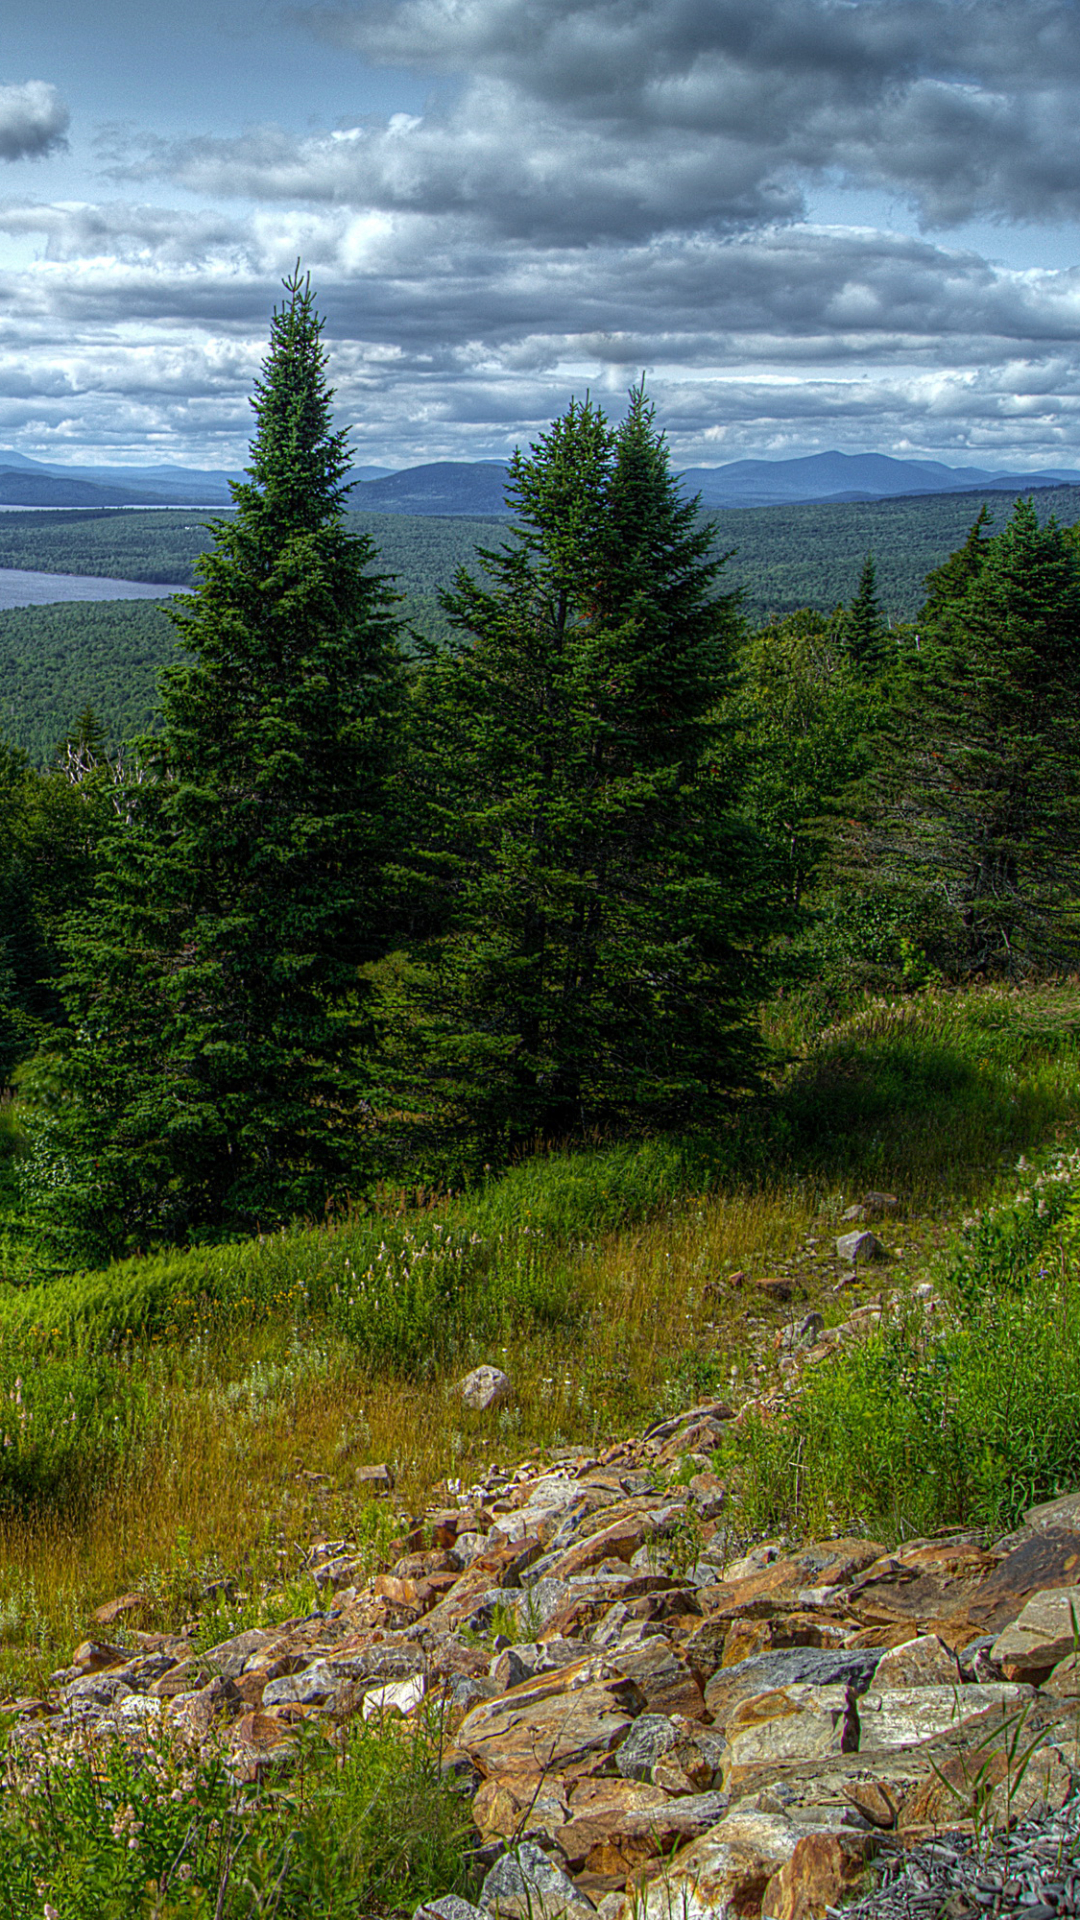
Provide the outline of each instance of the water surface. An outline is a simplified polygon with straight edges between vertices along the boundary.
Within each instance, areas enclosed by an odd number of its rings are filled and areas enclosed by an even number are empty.
[[[174,593],[188,591],[184,586],[156,583],[141,583],[106,577],[0,568],[0,610],[24,606],[54,604],[59,602],[149,599],[164,600]]]

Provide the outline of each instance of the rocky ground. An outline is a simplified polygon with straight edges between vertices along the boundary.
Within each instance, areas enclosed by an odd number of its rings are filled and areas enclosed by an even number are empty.
[[[241,1780],[287,1765],[299,1722],[442,1711],[448,1773],[472,1808],[480,1911],[451,1894],[423,1912],[432,1919],[582,1920],[597,1911],[607,1920],[804,1920],[861,1895],[874,1869],[877,1887],[865,1915],[1022,1913],[1035,1920],[1080,1909],[1075,1789],[1080,1785],[1080,1494],[1030,1512],[1021,1531],[988,1547],[971,1534],[909,1542],[894,1552],[867,1538],[830,1539],[789,1551],[782,1542],[735,1540],[712,1456],[734,1409],[709,1401],[595,1457],[573,1449],[490,1476],[471,1490],[444,1484],[428,1512],[404,1518],[391,1570],[365,1579],[356,1542],[320,1539],[309,1554],[323,1609],[196,1653],[193,1637],[140,1631],[141,1595],[122,1595],[103,1609],[46,1699],[16,1701],[15,1751],[24,1763],[73,1739],[117,1735],[135,1743],[160,1730],[195,1746],[217,1741]],[[826,1335],[817,1314],[782,1336],[785,1389],[889,1309],[886,1298]],[[491,1370],[468,1390],[496,1401],[505,1389]],[[390,1474],[374,1468],[368,1482],[392,1501]]]

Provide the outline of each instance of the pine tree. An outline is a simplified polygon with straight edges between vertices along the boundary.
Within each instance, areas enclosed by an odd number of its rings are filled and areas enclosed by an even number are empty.
[[[449,925],[433,959],[401,994],[397,1008],[407,1098],[449,1130],[466,1119],[489,1154],[533,1137],[564,1137],[593,1126],[702,1119],[751,1074],[755,1047],[748,1026],[756,962],[769,923],[757,889],[754,841],[731,817],[737,770],[727,725],[718,719],[739,626],[732,596],[715,591],[721,564],[695,502],[683,501],[644,393],[635,388],[626,418],[614,432],[595,405],[575,403],[511,470],[508,497],[518,516],[508,547],[482,553],[486,580],[461,575],[444,603],[462,642],[430,664],[416,698],[427,831],[425,869],[441,892]]]
[[[864,561],[856,594],[846,613],[843,624],[844,643],[850,659],[865,674],[874,674],[884,662],[888,630],[877,595],[875,565],[872,554],[868,552]]]
[[[921,894],[954,967],[1022,973],[1036,967],[1074,965],[1080,948],[1080,569],[1076,552],[1054,521],[1041,528],[1031,501],[1019,501],[1003,533],[981,545],[977,566],[956,567],[956,597],[936,596],[934,617],[924,625],[921,654],[911,664],[894,731],[893,747],[876,776],[869,814],[873,829],[864,856],[877,881]],[[970,559],[978,522],[966,548]]]
[[[333,428],[320,321],[308,280],[296,271],[272,320],[269,350],[253,400],[257,423],[246,480],[233,488],[234,515],[216,523],[197,589],[174,614],[186,651],[163,677],[163,727],[105,860],[94,908],[72,931],[70,1062],[80,1151],[96,1170],[83,1184],[83,1206],[104,1242],[250,1227],[319,1206],[356,1173],[363,1087],[356,1066],[360,1019],[358,969],[379,954],[385,933],[380,879],[389,839],[387,783],[400,687],[392,593],[372,571],[373,545],[345,528],[347,437]]]

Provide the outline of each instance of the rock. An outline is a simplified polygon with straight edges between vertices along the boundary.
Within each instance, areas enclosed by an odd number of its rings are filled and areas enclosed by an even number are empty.
[[[675,1747],[678,1737],[675,1725],[667,1715],[645,1712],[636,1720],[626,1738],[616,1751],[615,1762],[619,1772],[626,1779],[642,1782],[650,1781],[653,1767],[659,1759]]]
[[[1010,1680],[1039,1680],[1048,1676],[1057,1665],[1080,1649],[1080,1586],[1039,1593],[1028,1601],[1016,1619],[998,1636],[991,1649],[991,1656]]]
[[[201,1657],[203,1664],[215,1670],[224,1678],[235,1679],[243,1670],[252,1656],[279,1642],[283,1635],[280,1629],[251,1629],[215,1646]]]
[[[903,1642],[885,1652],[874,1674],[874,1691],[886,1691],[891,1689],[940,1685],[958,1685],[960,1681],[959,1663],[955,1654],[935,1635],[923,1635]]]
[[[811,1833],[800,1838],[791,1857],[769,1881],[762,1900],[761,1911],[762,1920],[818,1920],[856,1888],[863,1875],[868,1849],[866,1837],[845,1833]]]
[[[451,1894],[421,1904],[414,1911],[413,1920],[484,1920],[484,1910],[473,1905],[461,1897]]]
[[[361,1466],[356,1469],[353,1477],[357,1488],[362,1492],[379,1496],[388,1495],[393,1492],[394,1480],[392,1469],[385,1463]]]
[[[795,1761],[814,1760],[854,1749],[858,1741],[858,1723],[855,1718],[850,1690],[843,1686],[795,1685],[743,1699],[729,1718],[723,1762],[723,1785],[731,1792],[764,1766],[779,1766]]]
[[[269,1682],[264,1689],[262,1703],[264,1708],[285,1705],[324,1705],[335,1695],[343,1677],[332,1661],[320,1659],[301,1671],[282,1676]]]
[[[476,1411],[486,1411],[504,1404],[512,1396],[512,1387],[509,1377],[499,1368],[489,1365],[483,1365],[470,1372],[459,1384],[458,1390],[466,1406]]]
[[[799,1685],[849,1687],[857,1692],[868,1687],[881,1655],[878,1649],[835,1650],[806,1647],[797,1647],[761,1654],[715,1673],[706,1687],[705,1700],[706,1708],[718,1730],[726,1729],[741,1701],[773,1691]]]
[[[559,1920],[559,1916],[567,1914],[571,1920],[594,1912],[592,1903],[582,1897],[568,1875],[532,1841],[522,1841],[500,1859],[485,1877],[480,1898],[481,1907],[498,1920]]]
[[[646,1711],[652,1714],[681,1714],[692,1720],[703,1719],[705,1711],[703,1691],[697,1675],[677,1654],[663,1635],[654,1634],[637,1647],[628,1649],[616,1647],[611,1650],[610,1657],[615,1668],[637,1684],[644,1698]]]
[[[1043,1503],[1028,1510],[1024,1517],[1026,1526],[1037,1531],[1080,1533],[1080,1491],[1064,1495],[1050,1502]]]
[[[836,1257],[845,1262],[874,1262],[886,1258],[886,1249],[873,1233],[863,1230],[840,1236],[835,1241]]]
[[[785,1304],[791,1300],[796,1290],[795,1281],[778,1275],[756,1279],[753,1284],[758,1295],[764,1300],[773,1304]]]
[[[96,1609],[91,1616],[95,1625],[106,1628],[115,1625],[118,1620],[130,1621],[150,1610],[150,1603],[145,1595],[137,1593],[129,1593],[120,1596]]]
[[[541,1675],[496,1700],[482,1703],[469,1713],[457,1732],[456,1743],[485,1777],[492,1774],[582,1768],[618,1746],[645,1703],[638,1686],[598,1660],[585,1660],[572,1667]]]
[[[670,1866],[627,1899],[621,1910],[623,1920],[729,1920],[758,1913],[767,1885],[782,1865],[792,1856],[800,1836],[791,1822],[781,1815],[736,1809],[723,1817],[705,1836],[680,1851]]]
[[[88,1639],[77,1647],[72,1657],[72,1667],[82,1674],[91,1674],[128,1664],[131,1658],[131,1649],[114,1646],[107,1642]]]
[[[715,1826],[729,1808],[726,1794],[710,1793],[668,1799],[660,1790],[625,1781],[589,1781],[572,1793],[571,1820],[557,1829],[554,1836],[572,1868],[623,1877],[639,1872],[646,1864],[669,1856],[678,1845],[697,1838]]]
[[[1073,1776],[1058,1750],[1049,1746],[1028,1754],[1028,1741],[1013,1749],[1007,1734],[989,1749],[984,1745],[937,1760],[932,1775],[909,1795],[900,1810],[897,1825],[908,1836],[945,1829],[976,1817],[990,1829],[1006,1828],[1041,1808],[1058,1809],[1073,1795]]]
[[[992,1714],[998,1722],[1020,1711],[1034,1696],[1030,1687],[1001,1684],[976,1684],[961,1686],[916,1686],[880,1692],[875,1688],[858,1699],[859,1751],[904,1748],[971,1725]]]
[[[817,1312],[810,1312],[805,1317],[798,1327],[796,1338],[798,1347],[811,1348],[816,1344],[824,1330],[825,1325],[823,1316]]]
[[[410,1679],[392,1683],[371,1690],[365,1694],[361,1711],[362,1721],[383,1717],[389,1713],[396,1713],[404,1717],[415,1710],[423,1700],[425,1692],[425,1683],[422,1676],[418,1675]]]

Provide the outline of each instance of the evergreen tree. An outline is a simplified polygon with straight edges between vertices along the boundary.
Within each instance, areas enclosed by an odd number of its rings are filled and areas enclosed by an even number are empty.
[[[482,551],[486,580],[461,574],[444,605],[462,641],[430,662],[416,696],[423,787],[416,809],[426,828],[424,868],[441,895],[448,925],[434,957],[398,991],[396,1014],[407,1101],[448,1130],[466,1118],[489,1153],[535,1136],[564,1137],[593,1125],[701,1120],[752,1073],[755,961],[769,925],[757,885],[756,842],[731,816],[737,772],[728,724],[718,718],[740,625],[732,597],[715,591],[721,565],[696,503],[683,501],[645,395],[635,388],[626,418],[614,432],[595,405],[574,403],[529,452],[512,461],[508,497],[518,517],[506,548]]]
[[[214,524],[214,546],[200,561],[201,581],[174,615],[186,650],[163,678],[163,728],[140,783],[130,784],[91,912],[72,929],[70,1074],[76,1098],[71,1125],[76,1164],[94,1168],[71,1201],[106,1245],[200,1230],[243,1229],[319,1206],[356,1173],[363,1090],[357,1071],[359,968],[379,954],[384,934],[381,876],[389,835],[386,789],[399,691],[393,596],[371,569],[375,550],[344,525],[348,455],[345,435],[333,429],[321,329],[309,282],[296,271],[272,320],[269,350],[253,400],[257,423],[246,480],[233,488],[235,514]]]
[[[884,662],[888,630],[877,595],[875,565],[872,554],[868,552],[864,561],[856,594],[847,611],[843,624],[845,646],[851,660],[864,674],[874,674]]]
[[[1033,967],[1075,964],[1080,944],[1080,569],[1076,551],[1053,520],[1041,528],[1031,501],[1019,501],[1003,534],[984,543],[978,566],[956,567],[957,597],[935,596],[935,617],[924,627],[921,655],[912,663],[897,714],[892,749],[874,778],[863,857],[878,884],[900,885],[922,896],[928,913],[950,945],[945,958],[958,968],[1023,972]],[[969,559],[978,529],[968,540]]]

